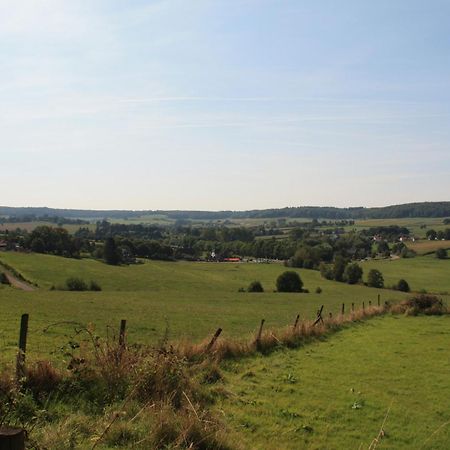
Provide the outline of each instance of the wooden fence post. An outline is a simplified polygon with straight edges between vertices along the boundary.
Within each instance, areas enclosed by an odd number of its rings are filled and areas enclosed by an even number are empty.
[[[299,313],[296,317],[293,327],[293,330],[297,330],[295,329],[297,328],[300,316]]]
[[[124,348],[125,346],[125,340],[126,324],[126,320],[122,319],[120,323],[119,340],[119,346],[120,348]]]
[[[342,304],[341,315],[344,315],[345,311],[345,303]]]
[[[372,303],[370,299],[369,301],[369,307],[373,306],[372,305]]]
[[[205,350],[205,352],[209,352],[213,346],[220,335],[222,331],[222,328],[218,328],[215,333]]]
[[[262,332],[265,321],[265,319],[262,319],[261,322],[260,326],[256,340],[256,343],[257,349],[260,349],[261,345],[261,340]]]
[[[0,427],[0,450],[25,450],[25,430],[16,428],[4,427]]]
[[[323,322],[322,314],[324,307],[324,305],[322,305],[320,309],[317,312],[317,317],[313,325],[314,326],[321,322],[322,324]]]
[[[352,308],[352,312],[354,312],[354,303],[352,303],[352,307],[350,308]]]
[[[365,303],[363,300],[362,305],[363,312],[365,309]]]
[[[331,320],[332,316],[332,312],[329,312],[329,317]]]
[[[378,294],[378,306],[380,306],[380,294]]]
[[[27,338],[29,314],[23,314],[21,318],[19,340],[19,350],[17,355],[16,366],[16,378],[19,382],[25,375],[25,361]]]

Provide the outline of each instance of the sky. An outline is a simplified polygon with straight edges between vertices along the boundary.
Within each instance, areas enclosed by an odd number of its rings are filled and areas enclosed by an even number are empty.
[[[450,200],[450,0],[255,0],[0,0],[0,205],[96,209],[156,209],[237,210],[309,205],[328,206],[379,206],[409,202]]]

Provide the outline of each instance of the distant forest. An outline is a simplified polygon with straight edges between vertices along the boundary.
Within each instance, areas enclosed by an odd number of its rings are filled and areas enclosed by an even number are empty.
[[[163,216],[175,220],[224,220],[252,218],[270,219],[279,218],[339,219],[380,219],[418,217],[450,217],[450,201],[444,202],[429,202],[413,203],[372,208],[358,207],[344,208],[328,207],[306,206],[243,211],[191,211],[175,210],[171,211],[159,210],[144,210],[140,211],[122,210],[91,210],[57,209],[42,207],[8,207],[0,206],[0,216],[17,218],[34,216],[39,217],[52,217],[82,219],[86,220],[103,218],[118,219],[137,219],[143,216]]]

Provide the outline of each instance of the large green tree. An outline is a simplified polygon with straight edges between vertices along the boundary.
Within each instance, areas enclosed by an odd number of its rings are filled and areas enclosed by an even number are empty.
[[[375,269],[371,269],[368,274],[368,278],[367,285],[370,287],[379,288],[383,288],[384,286],[384,279],[382,274],[379,270]]]
[[[119,264],[121,259],[120,256],[119,249],[118,249],[115,241],[114,238],[110,237],[105,240],[105,242],[103,252],[103,257],[106,263],[112,265],[117,265]]]

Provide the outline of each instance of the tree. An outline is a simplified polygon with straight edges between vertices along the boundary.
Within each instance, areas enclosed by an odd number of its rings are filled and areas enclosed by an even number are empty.
[[[325,279],[332,280],[334,279],[334,275],[332,266],[324,263],[322,262],[319,267],[320,272],[321,274]]]
[[[349,284],[354,284],[358,283],[361,279],[363,274],[363,271],[361,267],[356,263],[351,263],[346,266],[344,273],[344,280]]]
[[[277,291],[280,292],[302,292],[303,283],[298,273],[294,271],[286,271],[280,275],[277,279],[276,283]]]
[[[261,293],[265,291],[264,290],[262,284],[261,285],[260,281],[253,281],[249,286],[247,289],[247,292]]]
[[[397,286],[396,286],[399,291],[406,292],[410,292],[410,288],[409,285],[406,280],[402,279],[400,279],[397,284]]]
[[[103,250],[103,257],[106,263],[112,265],[118,265],[120,262],[120,255],[115,241],[114,238],[110,237],[105,240],[105,242]]]
[[[370,287],[379,288],[383,288],[384,286],[384,279],[382,274],[379,270],[375,269],[371,269],[368,274],[368,278],[367,285]]]
[[[440,248],[436,250],[435,254],[436,258],[441,259],[446,259],[448,255],[447,254],[447,250],[443,248]]]
[[[429,229],[431,230],[427,230],[426,235],[427,239],[430,240],[435,240],[437,237],[437,232],[433,229]]]
[[[346,261],[345,260],[341,255],[337,255],[335,258],[333,269],[333,278],[337,281],[343,281],[343,277],[346,265]]]

